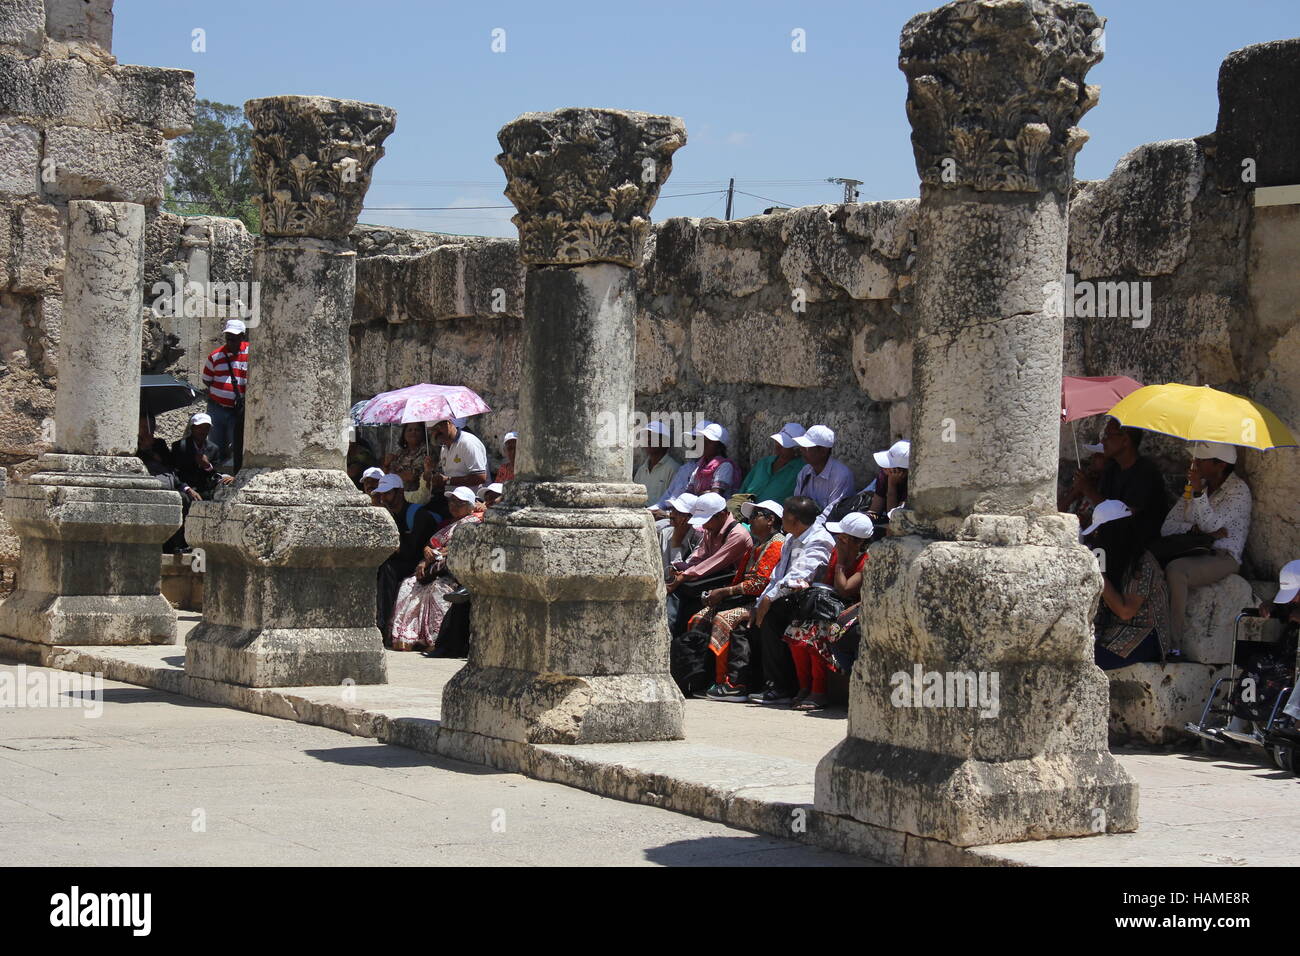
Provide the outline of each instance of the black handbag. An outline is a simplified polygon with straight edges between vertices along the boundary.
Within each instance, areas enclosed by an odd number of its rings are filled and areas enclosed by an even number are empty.
[[[1174,560],[1182,557],[1207,555],[1212,553],[1212,545],[1216,539],[1213,534],[1201,532],[1188,532],[1150,539],[1147,548],[1163,569]]]
[[[815,621],[835,622],[845,609],[845,604],[831,588],[825,585],[811,585],[801,599],[795,619],[802,622]]]

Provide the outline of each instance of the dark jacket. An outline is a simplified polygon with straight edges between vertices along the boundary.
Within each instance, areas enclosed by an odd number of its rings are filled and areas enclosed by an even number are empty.
[[[198,449],[191,437],[186,437],[172,443],[170,455],[174,468],[180,479],[206,497],[218,486],[221,473],[211,464],[218,459],[220,451],[217,445],[209,440],[205,441],[203,449]],[[206,454],[209,466],[205,469],[199,462],[200,454]]]

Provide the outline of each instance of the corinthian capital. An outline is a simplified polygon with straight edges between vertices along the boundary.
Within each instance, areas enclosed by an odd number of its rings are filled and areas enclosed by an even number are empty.
[[[382,143],[395,127],[396,111],[386,106],[315,96],[275,96],[248,101],[243,108],[253,128],[252,172],[259,185],[263,235],[338,239],[346,237],[358,219],[376,161],[384,154]]]
[[[520,255],[526,265],[576,265],[598,262],[612,262],[635,268],[641,264],[650,212],[671,170],[671,155],[686,142],[685,126],[680,118],[619,110],[571,108],[550,112],[524,114],[501,129],[498,136],[503,152],[496,158],[508,177],[505,194],[519,210],[512,220],[520,231]]]
[[[1099,87],[1084,84],[1086,72],[1101,59],[1103,22],[1087,4],[1060,0],[960,0],[914,17],[903,27],[899,66],[908,78],[907,108],[916,163],[923,182],[934,186],[1022,192],[1052,190],[1066,196],[1072,181],[1074,157],[1089,136],[1075,124],[1098,101]]]

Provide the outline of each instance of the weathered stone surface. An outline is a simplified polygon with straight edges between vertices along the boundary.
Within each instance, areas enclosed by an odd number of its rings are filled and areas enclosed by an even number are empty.
[[[33,194],[39,192],[40,135],[37,130],[28,125],[15,123],[0,123],[0,193]]]
[[[1185,627],[1182,649],[1184,660],[1208,664],[1230,664],[1232,660],[1236,618],[1243,608],[1257,606],[1259,602],[1252,594],[1251,586],[1239,575],[1233,574],[1213,584],[1189,589],[1186,606]]]
[[[59,451],[83,455],[131,455],[137,447],[139,388],[138,371],[134,362],[124,363],[121,356],[133,353],[141,339],[144,210],[137,204],[74,201],[69,204],[69,246],[65,293],[66,306],[61,359],[66,379],[57,394],[55,444]]]
[[[58,208],[42,203],[28,202],[17,207],[11,259],[12,276],[11,287],[16,293],[34,294],[57,293],[62,283],[65,251],[63,219]]]
[[[520,257],[526,265],[574,265],[608,261],[634,268],[641,265],[650,212],[671,169],[671,157],[686,141],[685,126],[679,118],[622,110],[572,108],[543,113],[525,113],[501,129],[498,136],[503,151],[497,158],[508,179],[506,194],[519,210],[513,220],[520,230]]]
[[[54,179],[45,184],[47,193],[72,199],[97,199],[155,205],[162,200],[167,158],[165,137],[160,131],[137,125],[109,131],[67,126],[52,126],[45,131],[45,161],[52,161]]]
[[[1073,159],[1088,137],[1075,123],[1098,101],[1099,89],[1084,82],[1087,71],[1103,58],[1100,41],[1105,24],[1087,4],[1038,0],[1022,3],[958,0],[912,18],[903,28],[899,64],[909,81],[908,112],[917,167],[924,185],[948,189],[966,186],[976,189],[1033,192],[1049,188],[1064,196],[1072,183]],[[991,109],[992,104],[1019,104],[1011,108]]]
[[[51,39],[69,43],[88,43],[99,47],[106,52],[111,51],[113,26],[113,0],[45,0],[46,31]]]
[[[1223,665],[1182,662],[1178,663],[1142,663],[1106,672],[1110,682],[1110,704],[1109,731],[1113,741],[1156,747],[1187,740],[1186,724],[1199,722],[1207,699],[1217,679],[1228,676],[1230,668]]]
[[[118,117],[123,121],[156,128],[168,139],[188,133],[192,128],[195,109],[194,76],[192,71],[123,64],[103,74],[98,90],[101,108],[105,114]]]
[[[96,126],[103,122],[97,95],[97,75],[90,65],[79,59],[25,58],[12,51],[0,49],[0,100],[7,113],[53,121],[62,124]]]
[[[636,344],[637,360],[635,372],[635,390],[639,393],[656,393],[677,385],[686,342],[686,329],[683,323],[672,318],[643,313],[636,320]]]
[[[752,383],[800,388],[814,382],[846,378],[844,348],[846,336],[839,330],[806,315],[787,310],[746,312],[734,317],[723,318],[700,313],[691,317],[691,351],[693,368],[700,381],[706,384]],[[742,342],[750,344],[767,343],[767,348],[736,348]]]
[[[42,0],[11,0],[0,8],[0,44],[16,46],[26,53],[40,53],[45,34],[45,10]]]
[[[1294,109],[1272,109],[1265,105],[1287,100],[1300,85],[1300,37],[1249,46],[1233,52],[1222,63],[1218,79],[1219,115],[1213,145],[1220,189],[1237,190],[1300,183],[1300,117]],[[1254,181],[1245,181],[1246,160],[1253,160]]]
[[[1150,276],[1171,274],[1184,260],[1191,237],[1192,221],[1191,205],[1201,189],[1204,175],[1204,155],[1193,140],[1175,140],[1142,145],[1123,156],[1108,179],[1086,184],[1070,206],[1069,266],[1079,280],[1124,275]]]
[[[257,199],[261,208],[263,235],[345,239],[357,221],[375,164],[384,155],[383,142],[395,127],[396,112],[387,106],[315,96],[279,96],[247,101],[244,110],[254,131],[252,168],[262,193]]]
[[[892,401],[908,397],[912,381],[912,343],[888,339],[876,349],[868,350],[868,333],[875,330],[867,326],[854,339],[853,365],[860,387],[872,398],[878,401]]]

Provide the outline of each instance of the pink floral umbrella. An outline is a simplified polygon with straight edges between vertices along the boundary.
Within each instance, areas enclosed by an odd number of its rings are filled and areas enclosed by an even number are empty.
[[[414,422],[433,422],[464,418],[492,411],[473,389],[462,386],[448,386],[429,384],[418,384],[413,386],[382,393],[369,400],[360,411],[359,420],[361,424],[404,424]]]

